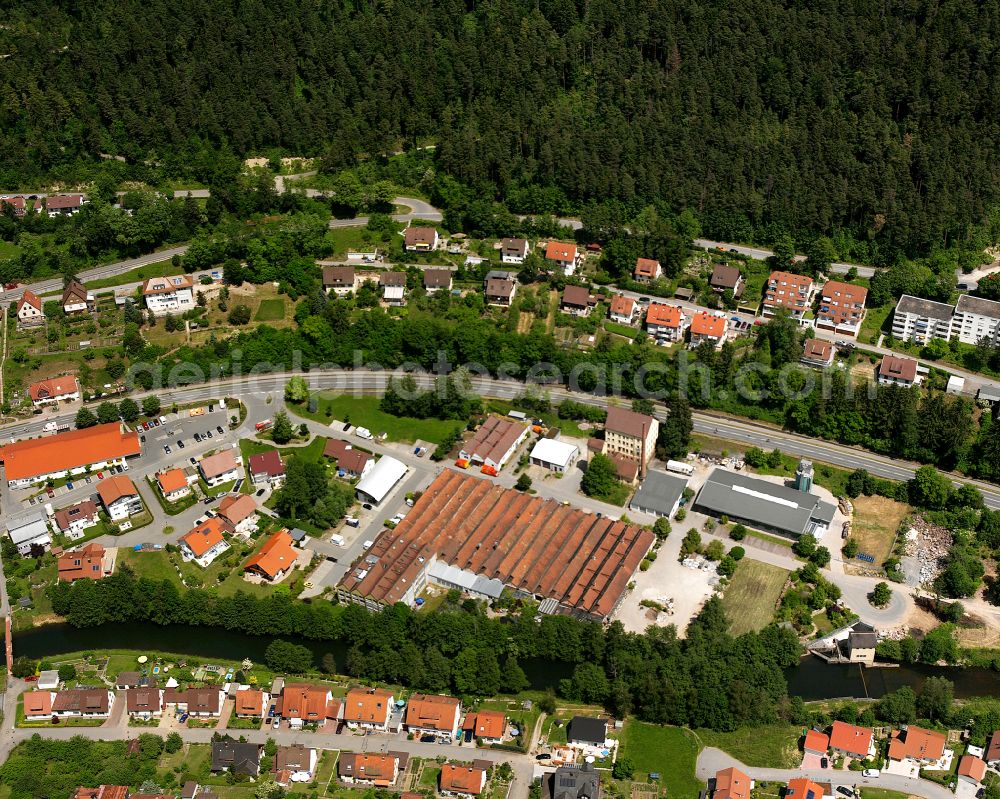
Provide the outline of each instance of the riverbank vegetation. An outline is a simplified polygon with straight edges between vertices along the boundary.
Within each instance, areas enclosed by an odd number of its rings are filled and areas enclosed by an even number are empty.
[[[303,604],[283,595],[256,597],[240,592],[227,597],[198,588],[180,593],[172,582],[137,578],[125,567],[103,581],[56,585],[50,590],[54,609],[76,627],[91,627],[106,623],[144,622],[216,626],[253,635],[338,641],[348,648],[345,662],[336,666],[351,676],[436,691],[452,690],[459,695],[491,696],[501,692],[518,692],[528,685],[518,658],[543,658],[572,666],[572,676],[559,683],[560,695],[602,704],[620,716],[632,713],[646,721],[728,729],[777,721],[786,712],[786,685],[781,669],[797,662],[800,648],[793,632],[775,627],[733,638],[727,631],[729,623],[717,599],[710,600],[688,627],[686,640],[677,639],[674,628],[654,629],[643,635],[625,633],[617,623],[608,627],[563,616],[544,616],[536,622],[537,605],[507,603],[508,615],[498,618],[486,616],[481,604],[471,599],[449,603],[433,613],[417,613],[399,604],[374,614],[357,605],[336,606],[322,599]]]

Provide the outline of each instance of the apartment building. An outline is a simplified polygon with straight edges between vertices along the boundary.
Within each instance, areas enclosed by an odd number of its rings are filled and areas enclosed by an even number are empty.
[[[810,277],[782,271],[778,271],[771,273],[768,280],[763,305],[763,316],[772,316],[782,309],[786,310],[794,319],[802,319],[811,306],[814,297],[815,287]]]
[[[893,313],[892,332],[894,339],[924,343],[936,338],[950,340],[954,306],[908,295],[901,296]]]
[[[655,418],[626,409],[612,406],[608,410],[605,426],[605,438],[604,451],[606,455],[616,453],[638,462],[640,473],[644,473],[646,466],[653,456],[659,428],[659,423]]]
[[[821,290],[819,306],[816,316],[816,325],[845,335],[856,336],[865,317],[865,303],[868,291],[866,288],[838,281],[828,281]]]
[[[984,338],[992,342],[996,340],[1000,331],[1000,302],[969,295],[960,295],[956,304],[951,323],[951,334],[963,343],[974,345]]]
[[[666,346],[682,340],[686,330],[690,324],[690,317],[683,313],[681,307],[652,302],[647,309],[646,322],[646,328],[649,335],[658,344]]]

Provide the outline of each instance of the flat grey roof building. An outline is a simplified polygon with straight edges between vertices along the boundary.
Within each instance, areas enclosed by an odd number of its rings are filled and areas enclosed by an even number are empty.
[[[964,294],[959,296],[954,310],[958,313],[972,313],[994,318],[1000,318],[1000,302],[994,301],[979,297]]]
[[[906,313],[929,318],[937,319],[943,321],[948,321],[953,317],[954,307],[950,305],[908,295],[902,295],[899,300],[895,309],[895,313]]]
[[[832,521],[836,508],[812,494],[739,473],[716,468],[708,477],[695,501],[695,507],[716,515],[725,515],[732,519],[744,521],[754,527],[796,536],[808,533],[822,535]]]
[[[687,485],[687,479],[659,471],[650,470],[630,503],[630,509],[662,516],[669,517],[676,509],[683,492]]]

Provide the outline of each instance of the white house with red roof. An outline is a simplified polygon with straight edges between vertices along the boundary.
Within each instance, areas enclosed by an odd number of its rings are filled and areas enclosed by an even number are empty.
[[[28,393],[34,407],[40,407],[47,404],[57,404],[61,402],[75,401],[80,399],[80,386],[76,377],[72,375],[66,375],[40,381],[29,386]]]
[[[46,318],[43,309],[43,304],[40,298],[31,291],[26,289],[16,305],[16,315],[18,328],[26,328],[35,327],[44,324]]]
[[[583,256],[577,244],[553,241],[547,244],[545,256],[546,260],[556,265],[565,276],[572,276],[583,261]]]

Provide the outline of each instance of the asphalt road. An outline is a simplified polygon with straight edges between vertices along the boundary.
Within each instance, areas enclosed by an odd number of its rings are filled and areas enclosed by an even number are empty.
[[[757,260],[765,260],[773,256],[774,252],[767,249],[725,242],[702,239],[694,239],[694,246],[707,250],[722,251],[733,251]],[[856,269],[859,276],[870,277],[877,271],[872,267],[846,263],[832,263],[831,269],[834,273],[845,274],[851,269]],[[806,260],[806,256],[798,255],[794,259],[797,263]]]
[[[830,783],[835,789],[840,786],[852,787],[856,785],[863,787],[886,789],[931,799],[954,799],[955,795],[944,786],[927,780],[882,772],[878,778],[863,778],[860,772],[841,771],[829,769],[784,769],[762,768],[748,766],[722,751],[713,747],[709,747],[702,750],[697,759],[696,776],[706,782],[722,769],[734,766],[755,780],[783,782],[799,777],[806,777],[820,783]]]
[[[920,464],[886,457],[858,448],[807,437],[756,422],[697,411],[693,413],[695,431],[766,449],[778,448],[788,454],[810,458],[848,469],[864,468],[874,475],[899,480],[908,480]],[[254,392],[275,392],[280,395],[291,372],[219,380],[194,386],[133,394],[133,398],[140,400],[149,393],[159,396],[164,404],[214,398],[223,393],[241,398],[252,396]],[[304,375],[313,389],[330,389],[346,393],[368,394],[382,392],[392,372],[333,369],[320,371],[316,370]],[[472,390],[481,395],[510,400],[522,393],[525,385],[518,381],[475,376]],[[9,440],[41,433],[46,422],[54,420],[72,423],[73,414],[43,416],[3,427],[2,437]],[[567,399],[601,407],[607,404],[607,398],[569,390],[559,386],[551,386],[544,389],[555,402]],[[952,474],[955,484],[972,484],[982,492],[987,506],[1000,509],[1000,486]],[[434,376],[414,374],[418,384],[429,386]],[[656,415],[661,419],[666,416],[662,404],[657,403]]]

